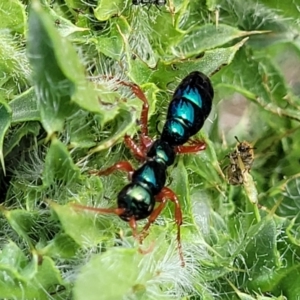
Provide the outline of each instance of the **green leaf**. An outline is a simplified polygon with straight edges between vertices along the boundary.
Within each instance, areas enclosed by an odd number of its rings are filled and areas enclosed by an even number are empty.
[[[10,126],[11,122],[11,110],[9,106],[1,99],[0,100],[0,160],[4,174],[5,174],[4,152],[3,145],[5,135]]]
[[[173,191],[174,191],[178,198],[183,214],[186,215],[191,216],[191,207],[190,192],[187,172],[186,167],[183,162],[183,161],[182,157],[178,162],[177,166],[172,171],[170,175],[170,179],[172,184],[171,187]],[[171,218],[175,219],[175,204],[170,202],[169,206],[170,208]],[[173,189],[172,186],[173,186],[175,187]]]
[[[244,251],[243,262],[242,262],[249,271],[249,276],[253,279],[247,282],[248,287],[256,290],[260,289],[266,291],[272,287],[274,280],[276,267],[279,267],[279,263],[277,254],[276,231],[276,225],[273,218],[270,217],[263,219],[255,225],[251,226],[247,234],[247,236],[244,242]]]
[[[190,168],[197,174],[201,177],[206,180],[206,183],[208,183],[212,186],[221,185],[224,181],[224,175],[220,167],[217,155],[214,148],[213,142],[210,141],[206,136],[202,134],[201,139],[206,145],[206,149],[198,153],[193,156],[189,157],[192,161],[190,164]],[[210,166],[209,168],[206,166]]]
[[[291,21],[292,19],[297,18],[299,17],[298,12],[299,6],[297,6],[300,4],[292,0],[281,1],[271,0],[262,0],[261,2],[266,6],[270,8],[286,18],[285,20],[287,21]],[[289,22],[295,26],[298,26],[299,29],[299,24],[296,23],[298,22]]]
[[[14,94],[19,93],[20,89],[26,89],[29,81],[29,77],[30,71],[29,63],[24,50],[21,45],[21,41],[14,36],[6,30],[1,30],[0,33],[0,85],[4,94],[6,98],[10,98]],[[4,3],[10,3],[9,1]]]
[[[28,49],[28,54],[33,70],[33,75],[38,103],[38,110],[40,111],[42,124],[50,136],[57,131],[62,131],[65,118],[71,115],[75,110],[74,103],[71,102],[71,96],[75,91],[74,83],[68,78],[59,64],[58,57],[58,47],[63,48],[67,51],[66,47],[55,31],[49,17],[42,10],[37,1],[33,1],[31,8],[29,20]],[[56,42],[57,47],[53,47]]]
[[[110,149],[115,143],[123,139],[125,134],[129,134],[129,129],[132,129],[133,125],[135,125],[136,115],[136,111],[132,111],[130,112],[121,110],[120,113],[118,121],[117,131],[113,133],[113,136],[108,138],[109,139],[105,139],[99,143],[89,151],[89,155],[106,149]]]
[[[61,36],[66,37],[76,32],[81,32],[89,30],[89,28],[84,28],[76,26],[69,20],[68,19],[61,16],[60,11],[58,11],[54,9],[51,9],[54,7],[50,5],[48,5],[47,1],[43,0],[41,0],[41,2],[43,6],[43,8],[47,14],[52,20],[55,25]],[[74,2],[73,6],[69,6],[70,11],[72,12],[76,6]]]
[[[66,146],[61,142],[54,137],[51,142],[51,145],[46,156],[45,162],[45,166],[43,172],[43,183],[45,187],[49,186],[56,180],[61,180],[67,184],[75,181],[79,180],[80,176],[80,170],[74,163]]]
[[[117,18],[113,21],[111,21],[109,34],[97,37],[98,38],[92,38],[91,41],[95,40],[98,51],[103,53],[107,56],[112,58],[118,61],[120,61],[124,53],[124,42],[123,38],[120,33],[121,32],[124,34],[128,33],[130,29],[129,24],[128,24],[126,19],[121,17]]]
[[[10,101],[9,105],[12,111],[12,123],[17,123],[27,121],[39,121],[40,119],[40,113],[37,106],[37,101],[34,89],[32,88],[31,88],[19,95],[11,101]]]
[[[96,214],[92,212],[86,212],[80,209],[76,209],[70,205],[62,206],[52,202],[50,204],[52,209],[54,210],[59,219],[61,223],[65,233],[69,235],[77,244],[84,248],[92,247],[100,243],[101,241],[106,240],[113,235],[115,231],[112,228],[111,221],[107,217],[99,215],[99,221],[95,223]]]
[[[63,281],[59,270],[52,259],[46,256],[44,256],[42,261],[38,268],[38,271],[33,281],[33,285],[31,286],[32,290],[35,290],[35,293],[48,298],[49,297],[49,293],[56,293],[57,291],[56,286],[58,286],[63,285]],[[39,297],[38,295],[37,298]]]
[[[38,108],[41,114],[41,120],[44,127],[50,136],[57,131],[62,131],[65,119],[77,110],[78,106],[93,112],[102,113],[98,100],[97,95],[93,88],[91,83],[87,82],[84,75],[84,69],[80,64],[75,51],[71,46],[68,41],[60,37],[54,27],[49,17],[42,9],[37,0],[34,0],[31,7],[29,22],[28,51],[29,58],[33,69],[33,75],[38,103]]]
[[[24,239],[31,248],[33,248],[32,241],[30,237],[29,238],[29,234],[34,226],[37,215],[36,213],[23,210],[20,209],[8,210],[1,208],[2,212],[6,218],[11,227],[15,230],[18,235]]]
[[[257,59],[247,57],[247,50],[241,50],[239,53],[230,69],[226,69],[218,74],[217,78],[220,76],[228,82],[227,79],[234,78],[234,82],[232,79],[230,84],[219,84],[219,87],[223,87],[228,90],[229,88],[238,92],[259,105],[265,110],[270,112],[275,115],[282,117],[283,116],[300,121],[300,114],[298,110],[295,110],[292,97],[290,97],[291,94],[287,87],[287,84],[281,72],[267,56],[255,58]],[[235,76],[237,70],[241,68],[241,65],[245,67],[240,76]],[[278,126],[277,121],[273,126]],[[270,122],[274,121],[270,118]],[[247,59],[247,65],[245,62]]]
[[[102,299],[121,299],[126,295],[133,296],[141,290],[145,290],[146,288],[143,281],[139,280],[139,273],[140,275],[139,265],[140,257],[134,249],[112,249],[103,254],[94,256],[90,260],[81,270],[76,281],[74,292],[74,299],[85,299],[89,300],[98,299],[100,294]],[[87,295],[87,290],[89,291]]]
[[[67,234],[63,233],[59,233],[59,234],[55,236],[55,238],[48,243],[46,247],[37,250],[40,256],[45,256],[63,258],[67,259],[75,256],[77,251],[79,247],[77,243]]]
[[[0,281],[0,296],[2,299],[11,297],[21,299],[21,298],[32,299],[47,299],[49,295],[49,292],[55,292],[55,285],[62,285],[62,279],[58,270],[55,266],[52,260],[48,257],[44,257],[40,263],[37,255],[33,253],[31,262],[28,262],[21,249],[11,242],[3,247],[0,257],[0,268],[1,272]]]
[[[222,24],[217,26],[212,24],[206,24],[206,25],[199,27],[194,28],[184,35],[184,38],[180,42],[180,43],[171,49],[172,53],[176,56],[186,58],[194,55],[198,55],[206,50],[212,49],[225,44],[235,39],[255,34],[260,34],[264,32],[252,31],[249,32],[237,30],[236,28],[226,25]]]
[[[37,136],[40,131],[41,127],[39,123],[37,122],[31,122],[27,123],[23,124],[25,125],[13,132],[12,136],[7,137],[6,142],[5,140],[4,148],[3,152],[5,157],[11,153],[15,147],[17,147],[22,139],[23,138],[30,135]]]
[[[16,244],[12,242],[8,242],[10,243],[4,245],[0,254],[0,267],[2,270],[2,272],[5,270],[9,271],[14,274],[14,275],[20,279],[25,279],[20,276],[19,272],[26,266],[27,260],[25,255],[20,248],[18,248]],[[3,272],[1,277],[2,281],[3,279]]]
[[[124,5],[124,4],[123,0],[118,0],[111,2],[113,1],[107,0],[102,0],[95,9],[94,12],[96,18],[100,21],[105,21],[112,17],[116,15],[119,15],[120,11],[123,9]]]
[[[246,238],[246,245],[245,252],[248,254],[245,262],[248,268],[250,268],[254,275],[255,274],[260,273],[263,268],[271,268],[277,265],[276,246],[276,228],[274,220],[271,218],[265,218],[264,220],[257,224],[251,227]],[[266,266],[266,259],[267,258],[268,263]]]
[[[299,297],[300,289],[300,268],[299,264],[297,264],[293,266],[295,267],[289,268],[289,273],[285,275],[275,288],[276,291],[277,289],[277,292],[281,293],[287,297],[287,299],[295,300]]]
[[[0,28],[1,30],[9,28],[10,30],[23,34],[25,33],[25,28],[26,18],[25,7],[20,1],[16,0],[11,0],[9,1],[5,1],[1,3],[0,16]]]
[[[223,66],[231,63],[234,58],[237,51],[243,46],[247,39],[247,38],[231,47],[225,48],[219,48],[212,50],[206,51],[203,57],[182,62],[177,61],[179,60],[174,61],[172,65],[170,65],[167,63],[159,63],[156,71],[152,72],[150,79],[153,82],[159,82],[161,87],[166,88],[167,86],[174,91],[178,83],[173,81],[175,77],[179,78],[183,78],[189,73],[193,71],[198,70],[208,75],[213,74]]]

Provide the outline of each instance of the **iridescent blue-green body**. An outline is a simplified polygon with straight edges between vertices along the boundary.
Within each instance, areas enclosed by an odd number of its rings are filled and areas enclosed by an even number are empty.
[[[129,221],[132,216],[137,220],[146,218],[150,215],[154,208],[155,204],[155,196],[161,191],[165,184],[166,180],[166,173],[167,165],[163,161],[155,160],[150,160],[145,163],[133,173],[131,183],[127,185],[119,192],[117,201],[118,203],[118,208],[125,208],[125,212],[119,216],[125,221]]]
[[[131,150],[136,157],[144,162],[137,170],[127,161],[121,161],[106,169],[101,171],[92,171],[91,174],[102,175],[108,175],[117,170],[124,171],[128,173],[131,182],[124,187],[119,193],[117,197],[118,208],[97,208],[74,204],[74,208],[94,211],[101,213],[112,213],[117,215],[122,219],[128,222],[133,231],[133,235],[141,242],[146,236],[150,226],[157,218],[166,205],[167,201],[171,201],[174,205],[175,210],[174,217],[177,227],[177,237],[179,256],[184,267],[184,262],[180,234],[180,227],[183,221],[181,207],[177,196],[172,190],[165,186],[167,168],[173,164],[175,160],[176,154],[195,153],[205,149],[205,143],[195,140],[190,140],[189,145],[184,145],[188,140],[200,130],[209,114],[211,109],[214,92],[211,84],[209,78],[200,72],[192,72],[182,80],[176,89],[172,98],[169,106],[165,123],[160,137],[154,141],[148,136],[148,118],[149,106],[148,101],[144,93],[137,85],[121,81],[120,83],[125,86],[130,87],[132,91],[143,103],[140,120],[141,128],[141,132],[139,136],[140,143],[138,145],[129,135],[125,135],[124,140],[126,144]],[[167,0],[133,0],[132,4],[154,4],[158,5],[165,4]],[[140,233],[138,233],[136,221],[149,217],[147,222]],[[156,201],[160,204],[155,208]]]
[[[188,141],[190,137],[196,134],[202,127],[211,110],[213,96],[215,95],[209,78],[201,72],[196,71],[191,73],[185,78],[184,78],[175,91],[168,109],[167,119],[162,132],[161,139],[173,146],[182,145]]]
[[[185,78],[184,78],[175,91],[169,106],[166,121],[160,138],[154,141],[147,153],[148,160],[138,169],[133,172],[131,183],[124,187],[118,195],[118,208],[125,208],[125,212],[119,216],[124,220],[129,221],[133,216],[135,220],[142,219],[148,217],[153,211],[155,204],[155,196],[159,194],[165,185],[167,167],[171,166],[174,162],[176,154],[175,147],[186,143],[190,137],[196,134],[202,127],[210,112],[214,93],[209,78],[202,73],[197,71],[191,73]]]

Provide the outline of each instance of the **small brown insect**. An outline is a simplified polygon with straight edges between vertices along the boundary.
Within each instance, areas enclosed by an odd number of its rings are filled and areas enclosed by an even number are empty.
[[[229,184],[234,185],[240,185],[244,183],[244,177],[245,173],[249,173],[250,170],[252,166],[254,159],[254,148],[247,142],[246,141],[240,142],[238,138],[236,137],[235,137],[237,141],[236,149],[231,153],[228,156],[230,160],[230,165],[226,168],[227,170],[227,177]]]

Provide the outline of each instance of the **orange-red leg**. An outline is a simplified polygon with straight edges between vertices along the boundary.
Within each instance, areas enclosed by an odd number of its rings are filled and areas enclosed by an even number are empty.
[[[86,206],[78,204],[72,204],[72,207],[77,210],[85,210],[92,211],[96,213],[105,214],[114,214],[119,216],[123,214],[125,212],[125,208],[99,208]],[[137,230],[137,224],[135,219],[133,215],[129,220],[129,224],[132,230],[133,235],[136,239],[138,237]]]
[[[99,176],[104,175],[108,175],[117,170],[124,171],[128,173],[130,178],[134,170],[134,169],[131,164],[127,161],[121,161],[117,163],[116,163],[112,166],[104,170],[95,170],[89,171],[90,174]]]
[[[187,143],[189,143],[189,145],[177,146],[175,148],[175,152],[179,154],[185,154],[194,153],[205,150],[206,149],[206,145],[204,142],[194,139],[196,140],[191,140]]]
[[[148,136],[148,118],[149,106],[148,101],[145,95],[138,85],[132,84],[128,84],[133,92],[143,103],[140,120],[141,131],[142,135],[147,136]]]
[[[140,122],[141,130],[141,135],[140,140],[143,140],[141,147],[146,146],[152,143],[152,142],[148,135],[148,122],[149,104],[146,96],[139,86],[133,83],[127,82],[120,80],[116,81],[124,86],[125,86],[129,87],[136,97],[140,99],[143,103],[140,119],[139,124]],[[109,75],[108,78],[112,78]]]
[[[111,214],[109,213],[115,214],[119,216],[124,213],[125,209],[126,208],[101,208],[86,206],[78,204],[72,204],[72,207],[77,210],[86,210],[91,211],[102,214]]]
[[[166,204],[167,200],[169,200],[173,202],[175,206],[175,221],[177,225],[177,239],[179,255],[183,266],[185,265],[182,251],[181,238],[180,231],[180,227],[182,224],[182,214],[179,202],[177,197],[175,193],[170,189],[166,187],[164,187],[159,194],[155,197],[157,202],[161,202],[160,203],[154,210],[149,217],[148,220],[147,224],[146,224],[141,232],[140,237],[140,241],[142,241],[147,235],[148,230],[152,223],[155,221],[162,211]]]
[[[125,135],[124,138],[124,142],[126,146],[130,149],[137,159],[144,161],[147,159],[147,148],[142,142],[140,138],[140,145],[137,145],[129,135]]]
[[[143,103],[143,105],[140,120],[141,132],[144,136],[148,136],[148,116],[149,106],[148,101],[144,93],[139,86],[135,84],[122,81],[119,81],[122,85],[130,87],[132,91]]]
[[[132,230],[133,236],[134,237],[136,238],[138,236],[137,231],[137,224],[134,216],[132,216],[129,221],[129,224]]]
[[[143,103],[141,114],[139,122],[141,128],[141,132],[139,140],[139,145],[138,145],[127,135],[124,137],[125,143],[132,151],[135,156],[139,159],[141,160],[145,160],[148,148],[149,148],[153,141],[152,140],[148,135],[148,120],[149,106],[148,101],[144,93],[138,85],[132,83],[128,83],[120,80],[120,84],[130,87],[132,91]]]
[[[139,240],[142,244],[142,241],[146,238],[148,234],[148,230],[152,223],[154,223],[154,222],[160,214],[164,208],[166,204],[167,200],[167,198],[163,198],[165,199],[156,199],[158,200],[156,201],[161,203],[156,207],[148,218],[148,222],[147,223],[143,228],[139,236]]]

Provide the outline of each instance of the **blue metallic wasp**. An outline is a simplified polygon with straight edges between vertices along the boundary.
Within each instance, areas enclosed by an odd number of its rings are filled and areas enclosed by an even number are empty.
[[[144,239],[150,226],[157,218],[165,206],[168,200],[172,201],[175,206],[175,219],[177,226],[177,236],[179,255],[184,266],[184,261],[182,252],[180,234],[180,227],[182,223],[182,214],[179,202],[176,195],[172,190],[165,186],[166,180],[166,169],[174,163],[176,154],[194,153],[205,149],[206,146],[202,141],[189,139],[198,132],[202,127],[211,110],[213,96],[214,92],[209,78],[202,73],[195,71],[184,78],[175,91],[169,106],[165,123],[160,137],[154,141],[148,136],[148,114],[149,106],[146,97],[140,88],[136,85],[122,82],[122,84],[130,87],[135,95],[143,101],[143,105],[140,119],[141,129],[139,144],[137,145],[130,136],[126,135],[124,138],[125,143],[132,151],[138,159],[144,161],[143,165],[135,170],[128,161],[120,161],[106,170],[98,171],[92,171],[91,173],[97,175],[108,175],[117,170],[121,170],[127,172],[131,182],[124,187],[119,193],[117,197],[118,208],[109,209],[88,207],[75,204],[76,208],[94,211],[100,213],[112,213],[117,215],[124,220],[128,222],[133,231],[133,235],[141,241]],[[148,218],[148,222],[144,227],[140,234],[138,234],[136,221],[144,218]],[[155,207],[156,202],[160,204]],[[188,145],[183,145],[188,142]]]

